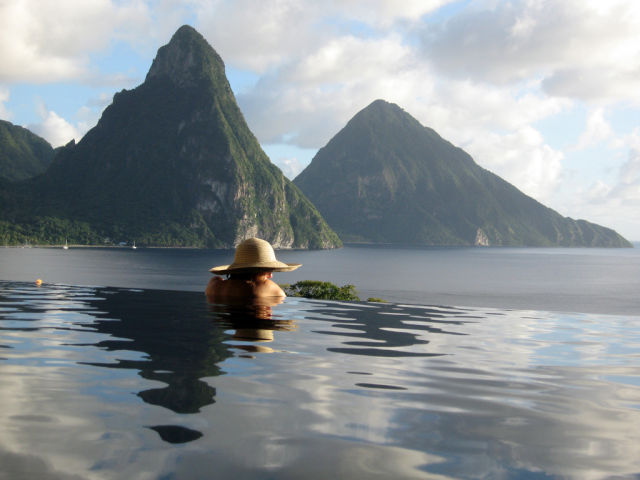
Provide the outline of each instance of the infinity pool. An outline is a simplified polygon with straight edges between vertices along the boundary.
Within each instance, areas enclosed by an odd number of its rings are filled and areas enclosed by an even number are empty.
[[[288,298],[283,304],[256,306],[209,305],[200,293],[0,282],[0,479],[138,479],[521,478],[640,478],[640,317],[629,317],[371,303],[342,303]]]

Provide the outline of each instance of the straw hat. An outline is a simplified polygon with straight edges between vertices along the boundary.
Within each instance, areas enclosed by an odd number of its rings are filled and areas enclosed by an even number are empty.
[[[238,245],[235,252],[234,262],[230,265],[217,266],[210,269],[211,273],[222,275],[235,272],[255,270],[269,270],[279,272],[291,271],[299,268],[302,264],[289,264],[281,262],[276,259],[274,251],[271,245],[267,241],[257,238],[249,238]]]

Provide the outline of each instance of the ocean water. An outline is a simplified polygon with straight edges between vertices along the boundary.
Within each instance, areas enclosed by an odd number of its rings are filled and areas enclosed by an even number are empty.
[[[328,479],[442,479],[446,478],[537,479],[640,479],[640,317],[630,316],[391,303],[387,304],[316,301],[288,297],[282,304],[254,306],[209,305],[200,292],[64,285],[47,282],[40,288],[32,282],[0,281],[0,479]]]
[[[336,250],[312,251],[278,251],[278,257],[285,261],[304,265],[294,272],[275,274],[275,280],[282,284],[307,279],[330,281],[334,283],[355,285],[361,298],[378,297],[392,302],[590,313],[640,315],[640,245],[632,249],[584,249],[476,248],[415,248],[347,247]],[[221,250],[84,248],[0,248],[0,280],[34,281],[38,278],[50,283],[92,286],[113,286],[202,292],[210,276],[208,269],[212,266],[231,263],[234,252]]]

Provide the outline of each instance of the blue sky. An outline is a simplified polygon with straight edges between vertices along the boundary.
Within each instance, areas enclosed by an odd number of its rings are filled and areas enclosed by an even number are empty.
[[[0,3],[0,118],[28,128],[57,146],[82,137],[95,124],[115,92],[142,84],[158,48],[183,24],[190,24],[202,34],[225,61],[228,77],[247,122],[271,159],[292,179],[351,117],[377,98],[393,102],[456,145],[468,151],[478,163],[563,215],[585,219],[614,228],[630,240],[640,240],[640,3],[634,0],[515,0],[511,1],[383,0],[329,0],[322,2],[295,0],[137,0],[129,1],[103,0],[18,0]]]

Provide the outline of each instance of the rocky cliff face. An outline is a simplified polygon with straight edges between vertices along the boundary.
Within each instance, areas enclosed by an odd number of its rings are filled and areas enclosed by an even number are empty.
[[[490,246],[490,242],[487,236],[484,231],[480,228],[477,231],[477,232],[474,244],[476,246]]]
[[[396,105],[378,99],[360,112],[318,152],[310,164],[294,181],[316,206],[345,242],[434,245],[603,246],[611,247],[630,246],[629,242],[610,229],[581,220],[566,218],[527,196],[505,181],[477,165],[467,153],[444,140],[433,130],[425,127]]]
[[[160,48],[143,84],[132,90],[117,93],[97,124],[77,145],[72,143],[60,151],[45,176],[32,183],[32,188],[47,200],[34,206],[34,215],[61,217],[86,222],[95,230],[113,238],[136,238],[138,244],[232,247],[247,236],[260,236],[278,247],[327,248],[339,246],[341,242],[310,202],[269,160],[245,122],[227,80],[223,61],[199,33],[189,26],[182,26],[168,44]]]

